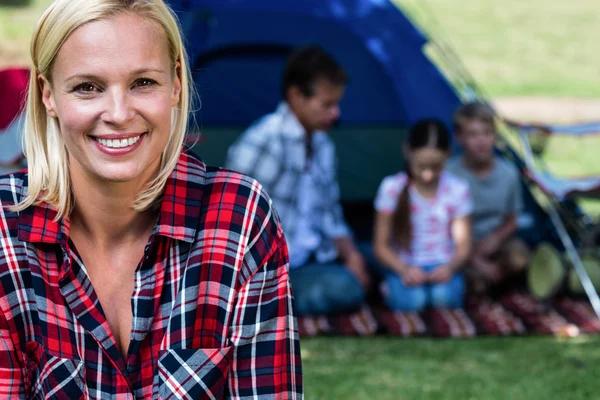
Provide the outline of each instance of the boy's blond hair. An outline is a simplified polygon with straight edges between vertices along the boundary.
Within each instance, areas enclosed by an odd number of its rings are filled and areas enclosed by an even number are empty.
[[[495,132],[496,129],[495,122],[495,117],[496,115],[492,107],[486,103],[477,101],[464,104],[457,108],[453,116],[454,129],[456,133],[460,133],[465,122],[471,120],[478,120],[492,125]]]

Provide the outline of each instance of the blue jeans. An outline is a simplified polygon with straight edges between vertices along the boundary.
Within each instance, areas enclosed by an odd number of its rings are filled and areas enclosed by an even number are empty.
[[[354,277],[344,265],[336,262],[326,263],[319,263],[313,262],[290,270],[289,275],[295,302],[296,314],[300,316],[309,315],[319,315],[343,312],[359,308],[365,302],[365,292],[358,280]]]
[[[465,290],[464,278],[461,273],[455,274],[448,282],[437,284],[427,284],[419,286],[407,286],[398,274],[390,269],[383,266],[375,259],[371,247],[365,244],[361,244],[359,249],[366,255],[368,264],[371,269],[381,280],[382,294],[386,305],[391,309],[395,311],[420,311],[427,307],[440,308],[462,308]],[[439,265],[421,266],[427,273],[433,271]]]
[[[425,307],[440,308],[461,308],[463,304],[463,300],[465,289],[464,279],[461,273],[455,274],[448,282],[436,284],[427,284],[420,286],[407,286],[398,274],[389,270],[383,274],[382,289],[386,305],[391,309],[395,311],[422,311]],[[438,265],[420,267],[427,272],[432,272]]]

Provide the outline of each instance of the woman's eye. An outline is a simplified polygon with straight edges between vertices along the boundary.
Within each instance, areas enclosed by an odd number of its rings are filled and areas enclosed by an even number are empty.
[[[151,86],[157,83],[153,80],[148,78],[141,78],[136,81],[136,86],[143,87]]]
[[[93,83],[82,83],[74,88],[75,91],[82,93],[91,93],[96,89]]]

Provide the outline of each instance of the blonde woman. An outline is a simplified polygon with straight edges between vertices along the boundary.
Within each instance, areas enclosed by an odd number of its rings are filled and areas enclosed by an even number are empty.
[[[131,399],[162,398],[302,398],[302,383],[299,345],[287,272],[287,250],[279,222],[270,201],[256,181],[239,174],[207,166],[182,149],[190,105],[191,83],[180,31],[170,9],[160,0],[56,0],[40,19],[32,39],[31,52],[33,62],[24,135],[29,171],[0,177],[0,247],[0,398]]]

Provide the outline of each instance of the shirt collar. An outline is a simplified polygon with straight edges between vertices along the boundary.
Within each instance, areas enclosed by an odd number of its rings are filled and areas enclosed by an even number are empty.
[[[160,213],[157,226],[154,231],[157,234],[188,242],[194,241],[200,217],[201,204],[205,181],[206,167],[201,161],[183,151],[174,169],[166,183],[163,196],[160,205]],[[69,232],[69,223],[68,218],[54,221],[58,211],[48,203],[38,205],[33,205],[20,212],[18,218],[18,238],[22,241],[34,243],[66,244]]]
[[[61,220],[55,221],[57,210],[53,207],[46,203],[38,205],[33,205],[20,212],[18,216],[18,239],[26,242],[37,243],[66,244],[69,226],[68,222]]]
[[[284,101],[280,103],[275,112],[276,115],[281,118],[281,122],[285,128],[281,132],[285,135],[291,138],[298,139],[305,139],[305,130],[304,128],[296,116],[292,111],[287,102]]]

